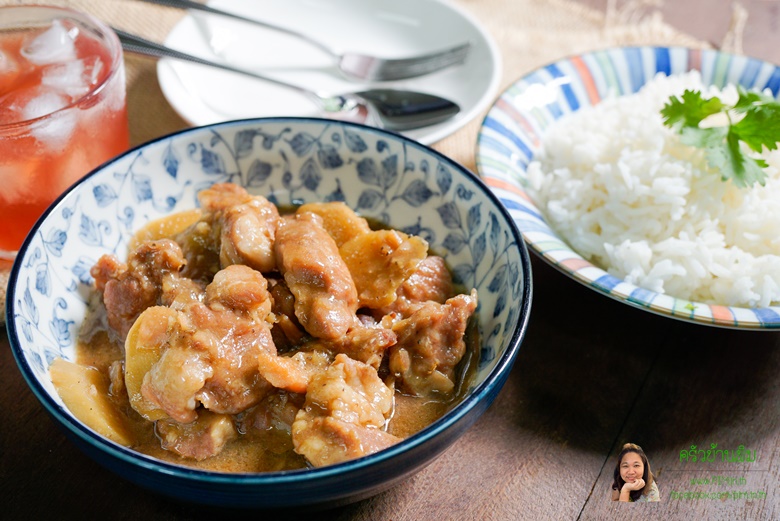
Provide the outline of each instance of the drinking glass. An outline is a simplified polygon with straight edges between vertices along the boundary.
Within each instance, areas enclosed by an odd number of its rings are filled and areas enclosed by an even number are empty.
[[[111,29],[91,15],[65,8],[37,6],[0,6],[0,267],[11,262],[30,229],[50,204],[71,185],[94,168],[130,147],[126,103],[124,63],[120,43]]]

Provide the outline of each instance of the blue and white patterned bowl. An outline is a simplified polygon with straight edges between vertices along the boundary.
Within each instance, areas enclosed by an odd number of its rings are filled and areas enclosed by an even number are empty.
[[[520,234],[505,208],[477,177],[448,158],[408,138],[364,126],[317,119],[271,118],[230,122],[183,131],[140,146],[94,170],[59,199],[31,231],[13,267],[8,291],[7,328],[15,358],[32,390],[74,442],[97,461],[137,484],[179,499],[215,505],[266,508],[331,505],[367,497],[393,485],[424,467],[444,450],[487,409],[506,380],[526,330],[531,302],[530,260]],[[437,253],[443,254],[461,282],[478,290],[481,331],[481,357],[475,382],[464,400],[434,424],[385,451],[353,461],[324,468],[260,474],[226,474],[200,471],[162,462],[109,442],[78,421],[63,405],[49,378],[48,365],[57,357],[74,358],[74,343],[85,315],[92,281],[88,270],[104,252],[124,256],[132,232],[151,220],[196,206],[196,192],[212,184],[230,180],[283,205],[315,201],[342,200],[362,214],[396,228],[425,237]]]
[[[643,289],[610,275],[582,258],[548,225],[543,214],[526,191],[528,185],[526,168],[540,148],[540,142],[552,122],[581,108],[594,105],[609,95],[625,95],[637,92],[658,73],[673,74],[699,69],[704,83],[722,87],[731,82],[753,89],[769,89],[776,97],[780,88],[780,67],[755,59],[716,51],[673,47],[631,47],[608,49],[571,57],[550,64],[526,75],[515,82],[502,93],[484,119],[478,136],[477,151],[477,168],[482,177],[509,210],[531,250],[555,268],[597,291],[630,305],[662,315],[696,323],[736,329],[780,329],[780,307],[746,308],[712,305],[685,300]]]

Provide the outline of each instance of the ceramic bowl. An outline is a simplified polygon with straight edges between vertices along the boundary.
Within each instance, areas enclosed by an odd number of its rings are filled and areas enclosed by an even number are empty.
[[[186,130],[140,146],[94,170],[66,192],[37,223],[22,248],[11,272],[6,326],[17,363],[33,392],[76,444],[98,462],[142,487],[183,500],[219,506],[274,508],[331,506],[368,497],[402,481],[435,459],[486,410],[506,380],[527,328],[531,299],[531,276],[528,252],[506,209],[476,176],[443,155],[408,138],[359,125],[317,119],[273,118],[230,122]],[[105,252],[125,256],[129,237],[145,222],[196,206],[196,192],[215,183],[233,181],[284,206],[314,201],[344,201],[363,215],[426,238],[434,251],[444,256],[461,283],[478,289],[481,351],[477,374],[465,398],[438,421],[387,450],[352,461],[323,468],[255,474],[231,474],[201,471],[166,463],[113,443],[90,430],[65,408],[51,382],[48,367],[55,358],[74,359],[74,343],[85,315],[92,279],[88,269]]]
[[[737,329],[780,329],[780,307],[742,308],[693,302],[641,288],[615,277],[584,259],[552,229],[526,189],[528,182],[526,168],[540,148],[540,143],[550,125],[559,119],[582,108],[594,105],[607,96],[634,94],[658,73],[671,75],[699,69],[703,83],[720,87],[732,83],[759,90],[769,89],[776,97],[780,88],[780,70],[778,66],[755,59],[716,51],[675,47],[632,47],[607,49],[571,57],[549,64],[518,79],[501,94],[484,119],[478,136],[477,165],[480,175],[507,207],[531,250],[551,265],[575,280],[603,294],[630,305],[661,315],[695,323]]]

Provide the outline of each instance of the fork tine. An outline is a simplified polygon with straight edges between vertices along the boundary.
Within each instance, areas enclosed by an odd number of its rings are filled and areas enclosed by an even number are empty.
[[[448,59],[454,56],[468,55],[471,45],[470,41],[451,48],[435,52],[425,55],[421,55],[407,58],[389,59],[385,60],[389,64],[400,63],[398,64],[433,61],[440,59]]]
[[[434,72],[450,66],[463,63],[470,52],[471,43],[467,42],[449,49],[425,55],[408,58],[392,59],[378,59],[374,61],[371,80],[384,81],[396,80],[418,76]]]
[[[458,57],[462,56],[465,57],[469,52],[471,48],[471,42],[465,42],[465,43],[458,45],[446,50],[435,53],[432,53],[426,56],[425,55],[411,58],[412,61],[417,60],[421,61],[429,59],[441,58]]]
[[[446,65],[463,62],[468,55],[468,49],[455,52],[450,52],[440,55],[431,55],[424,57],[417,57],[411,58],[386,60],[382,65],[383,70],[391,71],[401,71],[406,68],[424,69],[429,68],[433,70]]]

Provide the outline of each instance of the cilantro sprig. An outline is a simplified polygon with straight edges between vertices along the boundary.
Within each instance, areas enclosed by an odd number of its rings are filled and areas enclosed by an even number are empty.
[[[739,85],[738,90],[739,98],[735,105],[726,104],[716,96],[705,99],[699,91],[686,90],[680,97],[672,95],[661,111],[665,125],[679,132],[684,144],[704,149],[706,158],[710,166],[720,172],[723,180],[731,179],[734,184],[740,187],[747,187],[757,183],[765,185],[767,164],[763,159],[750,157],[744,147],[759,153],[764,149],[775,150],[780,139],[780,102],[765,94],[749,91]],[[707,128],[700,127],[702,120],[718,113],[724,113],[729,124]]]

